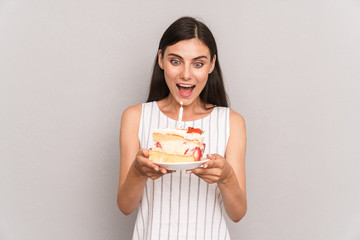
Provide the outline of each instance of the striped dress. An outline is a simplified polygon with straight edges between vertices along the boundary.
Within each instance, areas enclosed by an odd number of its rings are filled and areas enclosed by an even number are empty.
[[[193,174],[187,174],[183,171],[178,170],[155,180],[148,179],[138,210],[137,217],[133,233],[133,240],[151,240],[184,239],[201,240],[222,239],[220,240],[230,239],[224,216],[225,212],[222,205],[222,198],[217,184],[209,184],[204,181]],[[185,122],[185,128],[190,127],[200,128],[204,131],[204,141],[206,145],[205,154],[210,153],[217,153],[224,156],[229,135],[229,108],[221,107],[215,107],[209,115],[201,119],[193,121]],[[142,112],[139,130],[139,137],[141,148],[149,148],[153,144],[152,137],[152,132],[158,128],[176,128],[177,121],[169,118],[162,113],[158,107],[156,101],[142,104]]]

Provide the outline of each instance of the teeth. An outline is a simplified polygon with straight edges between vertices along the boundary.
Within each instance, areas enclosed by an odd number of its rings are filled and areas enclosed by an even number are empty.
[[[193,87],[195,85],[188,85],[178,84],[180,87],[189,88]]]

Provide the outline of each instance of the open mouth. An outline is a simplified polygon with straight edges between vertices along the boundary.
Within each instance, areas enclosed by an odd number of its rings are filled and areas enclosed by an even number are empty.
[[[180,84],[176,84],[177,87],[179,91],[180,96],[184,97],[188,97],[191,96],[192,93],[194,88],[195,88],[195,85]]]

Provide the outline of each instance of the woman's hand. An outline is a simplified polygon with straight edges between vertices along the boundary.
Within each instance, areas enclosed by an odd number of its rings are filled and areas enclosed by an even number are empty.
[[[232,172],[232,168],[225,158],[217,154],[208,154],[207,157],[211,160],[203,164],[203,167],[195,168],[197,169],[190,170],[186,173],[192,173],[196,175],[208,183],[221,183],[229,177],[231,172]]]
[[[138,174],[138,175],[146,177],[151,179],[154,180],[168,173],[173,172],[168,170],[167,169],[157,165],[150,160],[149,159],[149,154],[148,150],[144,149],[140,149],[137,154],[135,159],[133,163],[134,168]]]

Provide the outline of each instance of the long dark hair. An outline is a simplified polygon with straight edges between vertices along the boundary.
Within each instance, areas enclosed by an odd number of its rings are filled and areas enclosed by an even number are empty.
[[[158,50],[161,50],[161,54],[163,55],[167,47],[175,44],[180,41],[197,38],[203,42],[210,50],[211,60],[216,54],[215,69],[209,74],[207,83],[200,95],[201,101],[205,104],[212,104],[218,106],[228,107],[228,98],[225,89],[219,61],[216,42],[209,28],[203,23],[191,17],[182,17],[170,25],[164,33],[160,41]],[[156,55],[147,103],[148,102],[160,100],[168,96],[170,92],[165,80],[164,74],[164,70],[159,67],[158,60],[158,55]]]

